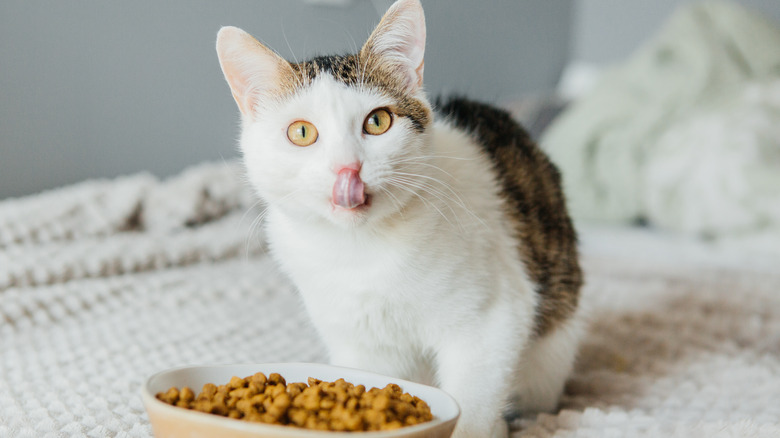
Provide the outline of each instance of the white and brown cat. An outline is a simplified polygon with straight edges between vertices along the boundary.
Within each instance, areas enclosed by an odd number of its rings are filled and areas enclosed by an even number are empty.
[[[422,89],[426,30],[423,11],[418,0],[401,0],[392,5],[358,54],[323,56],[299,63],[288,62],[238,28],[226,27],[220,30],[216,44],[220,63],[242,115],[241,147],[248,177],[267,207],[266,233],[272,255],[299,290],[309,314],[330,352],[330,362],[437,385],[454,396],[462,410],[455,437],[507,436],[505,413],[554,410],[575,357],[580,330],[576,311],[581,279],[574,229],[567,213],[557,170],[518,124],[505,111],[463,99],[442,100],[434,109]]]

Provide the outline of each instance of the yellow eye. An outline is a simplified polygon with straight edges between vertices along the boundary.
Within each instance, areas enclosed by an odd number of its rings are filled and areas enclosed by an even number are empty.
[[[314,125],[305,121],[297,121],[289,125],[287,132],[288,139],[294,144],[300,146],[308,146],[314,143],[318,137],[318,131]]]
[[[393,118],[388,109],[380,108],[372,111],[365,120],[363,126],[364,132],[371,135],[380,135],[386,132],[392,124]]]

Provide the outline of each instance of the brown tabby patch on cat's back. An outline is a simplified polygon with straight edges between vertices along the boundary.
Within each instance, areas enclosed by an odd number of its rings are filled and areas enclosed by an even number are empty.
[[[582,280],[582,274],[578,261],[576,232],[567,213],[558,170],[522,128],[508,113],[493,107],[459,98],[454,98],[437,105],[438,111],[457,126],[472,134],[490,156],[497,172],[510,217],[514,219],[514,228],[520,243],[518,250],[532,280],[537,284],[540,297],[537,310],[536,335],[542,336],[572,315],[576,309]]]
[[[430,108],[423,102],[406,94],[396,72],[388,65],[384,64],[380,58],[361,55],[332,55],[315,57],[311,60],[291,65],[295,76],[290,82],[290,91],[294,91],[298,87],[306,86],[321,74],[329,74],[335,79],[349,86],[358,87],[364,86],[384,93],[390,97],[396,102],[391,109],[396,116],[408,117],[417,131],[422,133],[431,120]]]

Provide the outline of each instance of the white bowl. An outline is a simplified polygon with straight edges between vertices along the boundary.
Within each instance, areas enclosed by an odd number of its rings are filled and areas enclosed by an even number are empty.
[[[255,438],[264,437],[307,438],[328,437],[337,438],[364,436],[375,438],[425,437],[434,438],[446,438],[451,436],[460,413],[458,405],[451,396],[437,388],[356,369],[310,363],[266,363],[262,364],[248,364],[182,367],[161,372],[148,378],[142,390],[142,397],[156,438]],[[427,402],[434,417],[432,421],[389,431],[359,432],[332,432],[316,431],[289,426],[272,425],[242,421],[173,406],[156,399],[155,395],[172,387],[180,388],[187,386],[198,392],[205,383],[226,384],[234,375],[243,378],[258,372],[267,374],[278,373],[288,382],[306,382],[310,376],[324,381],[334,381],[341,378],[356,385],[361,384],[368,389],[375,387],[382,388],[391,383],[398,384],[403,390]]]

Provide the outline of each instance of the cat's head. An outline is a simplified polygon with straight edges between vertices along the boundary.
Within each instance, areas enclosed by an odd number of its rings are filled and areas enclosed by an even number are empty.
[[[422,89],[424,64],[425,26],[423,11],[418,0],[398,0],[386,13],[359,53],[345,56],[323,56],[299,63],[288,62],[238,28],[224,27],[218,34],[217,49],[221,66],[242,116],[241,146],[248,175],[259,195],[267,202],[298,216],[326,220],[347,227],[356,226],[375,221],[397,212],[413,198],[427,147],[425,131],[432,121],[430,105]]]

